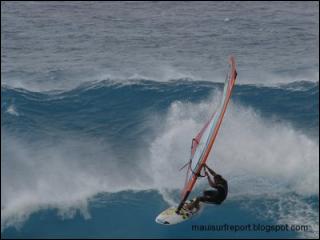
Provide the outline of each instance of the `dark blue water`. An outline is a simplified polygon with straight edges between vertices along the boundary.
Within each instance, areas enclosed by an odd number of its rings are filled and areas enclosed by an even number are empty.
[[[123,205],[118,203],[107,204],[103,209],[95,206],[90,208],[92,218],[85,220],[77,213],[73,219],[66,219],[62,221],[56,217],[57,211],[53,210],[41,211],[32,215],[29,220],[25,225],[24,230],[19,232],[12,228],[6,230],[6,234],[19,238],[43,236],[56,237],[83,237],[87,236],[103,238],[108,237],[117,237],[122,236],[126,233],[132,237],[138,238],[144,236],[156,238],[176,237],[177,238],[210,238],[214,237],[221,238],[233,238],[276,237],[280,238],[295,237],[296,233],[292,231],[287,232],[245,231],[198,231],[192,230],[192,225],[221,225],[225,224],[232,225],[258,224],[263,225],[277,224],[272,221],[258,220],[253,213],[249,213],[239,208],[237,203],[231,201],[226,203],[224,207],[218,207],[204,212],[201,217],[198,217],[188,222],[164,228],[154,222],[150,223],[150,219],[167,206],[158,200],[160,196],[153,192],[141,192],[138,196],[129,192],[117,193],[117,196],[109,196],[105,198],[120,200],[121,201],[129,195],[136,201],[142,202],[148,199],[148,202],[143,205],[129,202],[126,207],[126,211],[123,211]],[[43,227],[39,230],[39,218]],[[110,219],[110,215],[118,216]]]
[[[78,237],[153,238],[315,238],[319,236],[319,89],[318,65],[319,11],[316,2],[249,3],[235,2],[188,2],[184,3],[172,2],[84,2],[80,3],[36,2],[1,2],[1,59],[2,63],[1,110],[1,238]],[[230,194],[222,206],[208,206],[199,216],[176,226],[160,226],[153,221],[162,210],[179,201],[178,193],[183,184],[184,173],[177,170],[188,160],[190,142],[213,112],[221,94],[225,74],[228,70],[227,59],[231,53],[235,55],[238,68],[238,77],[226,115],[208,162],[229,181]],[[239,231],[193,231],[192,225],[219,225],[224,224],[307,225],[308,231]],[[193,197],[207,186],[205,180],[200,180]]]

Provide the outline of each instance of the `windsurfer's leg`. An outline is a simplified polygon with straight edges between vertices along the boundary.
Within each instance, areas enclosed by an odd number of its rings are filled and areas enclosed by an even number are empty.
[[[202,202],[213,204],[220,204],[221,202],[220,197],[221,199],[221,197],[218,191],[216,190],[208,190],[204,191],[204,196],[203,194],[204,198],[203,196],[204,201]]]
[[[203,197],[201,196],[202,197],[198,197],[193,200],[192,201],[192,202],[185,207],[189,210],[195,209],[193,208],[199,209],[200,205],[199,204],[200,200],[201,202]]]
[[[194,209],[195,207],[198,211],[200,208],[200,202],[207,202],[207,197],[205,196],[200,196],[196,198],[189,204],[188,203],[187,209],[190,210]]]

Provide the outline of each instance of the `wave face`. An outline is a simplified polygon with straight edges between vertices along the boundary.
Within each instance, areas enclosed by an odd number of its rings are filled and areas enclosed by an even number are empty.
[[[2,162],[2,228],[7,229],[29,219],[31,214],[42,209],[58,209],[60,215],[73,216],[79,209],[83,216],[94,220],[93,213],[97,203],[105,202],[98,209],[108,212],[117,204],[128,205],[128,209],[134,208],[133,202],[142,209],[146,201],[150,212],[155,214],[163,208],[165,203],[173,204],[178,201],[178,192],[182,185],[184,174],[178,170],[188,159],[190,141],[217,105],[223,87],[221,83],[187,81],[182,79],[164,83],[142,80],[124,84],[107,81],[82,86],[71,91],[39,93],[7,87],[2,87]],[[209,161],[230,181],[230,208],[239,208],[239,214],[261,215],[257,221],[267,221],[261,212],[268,208],[268,221],[279,223],[294,223],[297,217],[317,229],[317,212],[319,169],[318,161],[319,91],[318,83],[308,82],[297,82],[276,88],[250,85],[236,85],[223,125]],[[228,206],[220,213],[232,217]],[[128,211],[125,207],[117,213],[121,215]],[[49,216],[53,214],[50,210],[42,213]],[[206,185],[201,181],[197,191]],[[210,219],[210,214],[205,216],[203,221]],[[158,191],[160,197],[149,191]]]
[[[277,2],[270,4],[263,2],[151,2],[1,2],[1,238],[77,237],[196,238],[242,237],[285,238],[319,238],[319,63],[318,59],[319,19],[318,2]],[[215,109],[219,101],[227,68],[227,56],[232,53],[237,57],[238,78],[223,122],[208,162],[229,181],[230,194],[222,206],[207,207],[200,216],[169,229],[154,223],[156,215],[172,204],[177,204],[185,175],[178,169],[188,161],[191,141]],[[234,232],[192,231],[192,224],[216,225],[225,224],[300,224],[308,226],[308,230],[299,232]],[[192,197],[207,187],[206,181],[199,180]]]

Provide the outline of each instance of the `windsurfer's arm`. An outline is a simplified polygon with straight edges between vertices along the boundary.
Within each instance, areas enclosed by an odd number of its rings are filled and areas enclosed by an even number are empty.
[[[209,184],[211,187],[215,188],[216,186],[215,182],[212,180],[206,170],[205,173],[207,177]]]
[[[208,171],[209,171],[211,175],[216,176],[217,175],[216,172],[214,172],[211,168],[207,167],[209,166],[205,164],[204,166],[205,166]]]

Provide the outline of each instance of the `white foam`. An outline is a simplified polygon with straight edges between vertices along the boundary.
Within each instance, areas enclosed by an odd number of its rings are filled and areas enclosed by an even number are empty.
[[[318,211],[305,202],[300,198],[312,196],[319,196],[319,145],[317,141],[312,139],[284,123],[276,123],[270,119],[263,119],[252,109],[234,104],[231,102],[211,154],[207,162],[229,180],[229,199],[243,203],[243,199],[258,199],[262,204],[266,198],[272,199],[268,212],[263,212],[260,217],[267,215],[278,223],[312,225],[312,231],[299,233],[304,236],[314,237],[319,235],[319,218]],[[155,185],[160,189],[175,188],[181,188],[184,180],[184,175],[176,170],[188,160],[190,140],[200,130],[202,125],[205,121],[208,109],[212,109],[211,101],[198,104],[176,102],[172,104],[164,122],[165,127],[160,129],[161,132],[151,146]],[[198,180],[198,189],[207,188],[206,181]],[[255,203],[251,204],[247,201],[249,209],[254,208]],[[253,211],[261,213],[261,208]],[[168,199],[168,195],[164,199]]]
[[[318,182],[319,156],[318,151],[319,147],[317,143],[289,126],[263,119],[251,109],[236,105],[231,103],[228,110],[208,162],[214,165],[228,177],[236,180],[235,184],[240,183],[232,192],[247,190],[241,188],[241,181],[260,178],[265,180],[265,185],[269,186],[290,187],[292,191],[302,194],[318,194],[319,190]],[[190,148],[190,141],[201,128],[208,114],[208,109],[215,109],[208,103],[194,104],[185,104],[176,102],[171,105],[168,115],[164,121],[165,127],[151,145],[151,159],[154,169],[154,178],[158,187],[179,187],[175,183],[180,181],[180,186],[183,179],[176,171],[188,160]],[[165,169],[167,165],[171,165],[169,169]],[[174,184],[170,181],[175,178]]]
[[[11,105],[7,108],[6,112],[14,116],[19,116],[19,115],[18,111],[17,111],[15,106],[13,104]]]
[[[26,141],[11,136],[7,133],[2,133],[1,154],[1,228],[24,221],[31,213],[44,208],[58,208],[63,216],[67,216],[74,211],[75,208],[80,209],[84,216],[88,216],[86,206],[89,198],[100,192],[116,192],[130,189],[137,190],[143,190],[147,187],[143,184],[146,180],[144,174],[138,175],[138,170],[134,171],[130,171],[121,164],[117,156],[114,155],[110,147],[96,139],[66,136],[58,141],[51,141],[45,138],[40,141]],[[131,169],[135,170],[134,166],[130,165]]]

